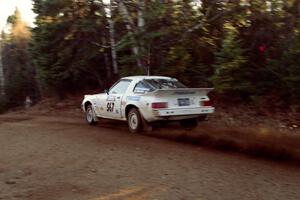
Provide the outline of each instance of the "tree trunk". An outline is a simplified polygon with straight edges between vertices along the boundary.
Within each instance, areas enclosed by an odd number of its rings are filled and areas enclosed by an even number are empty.
[[[144,18],[145,2],[144,0],[139,0],[138,3],[138,27],[140,31],[144,31],[145,22]]]
[[[116,47],[114,31],[114,23],[112,19],[112,4],[111,0],[109,2],[109,6],[107,11],[105,8],[106,5],[103,0],[98,3],[100,6],[102,15],[105,16],[106,22],[108,24],[109,30],[109,36],[111,52],[112,62],[113,70],[113,74],[118,74],[118,70],[117,57]],[[107,57],[108,59],[107,53],[104,54],[105,58],[106,68],[108,78],[110,81],[111,75],[111,70],[109,64],[108,66]],[[105,47],[107,43],[105,35],[102,38],[102,43],[103,43]]]
[[[145,57],[146,54],[145,49],[145,45],[143,40],[140,36],[145,33],[145,21],[144,17],[145,5],[145,0],[138,0],[138,9],[137,13],[138,27],[138,31],[139,39],[138,39],[140,50],[140,56],[142,59],[142,65],[148,69],[146,69],[147,73],[148,75],[149,73],[149,66],[147,64]]]
[[[109,9],[110,15],[108,16],[106,16],[108,21],[109,26],[109,30],[111,51],[112,60],[113,68],[113,72],[114,74],[118,74],[118,70],[117,57],[116,46],[115,37],[115,33],[114,22],[112,18],[112,3],[110,0]]]
[[[0,97],[5,95],[5,82],[4,71],[2,57],[2,42],[0,39]]]
[[[133,54],[135,55],[138,68],[144,71],[145,70],[141,61],[140,56],[139,42],[137,40],[134,36],[137,32],[135,26],[135,25],[129,13],[127,8],[122,0],[121,0],[116,1],[118,2],[120,13],[123,15],[123,19],[126,24],[126,27],[131,39],[133,40],[133,44],[132,49]]]
[[[111,78],[111,69],[109,60],[108,56],[109,57],[106,49],[105,48],[104,55],[104,60],[106,72],[107,78],[109,81]],[[106,38],[105,37],[105,33],[102,37],[102,42],[105,47],[107,44]]]

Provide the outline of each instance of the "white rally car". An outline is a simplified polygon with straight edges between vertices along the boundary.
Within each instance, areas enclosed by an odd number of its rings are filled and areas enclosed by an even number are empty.
[[[127,121],[130,132],[138,132],[143,130],[143,126],[151,124],[150,122],[175,120],[180,121],[183,126],[196,126],[199,119],[206,117],[206,115],[214,112],[214,107],[211,106],[209,98],[207,94],[213,89],[209,88],[187,88],[176,79],[168,77],[158,76],[133,76],[129,77],[124,77],[117,82],[108,90],[103,93],[91,95],[85,95],[82,104],[83,109],[85,113],[87,122],[92,125],[97,123],[100,118],[104,118]]]

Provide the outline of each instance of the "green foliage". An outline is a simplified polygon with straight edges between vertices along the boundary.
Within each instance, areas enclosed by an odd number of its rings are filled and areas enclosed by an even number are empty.
[[[8,108],[23,105],[26,97],[29,96],[35,100],[38,98],[38,92],[37,85],[35,79],[35,70],[33,66],[29,57],[28,47],[30,40],[30,32],[29,28],[25,25],[21,18],[20,12],[16,8],[15,14],[8,18],[8,22],[11,26],[10,34],[2,34],[2,51],[4,75],[5,85],[5,96],[1,100],[2,108]]]
[[[34,0],[34,10],[37,15],[36,25],[32,32],[32,39],[30,49],[30,56],[37,71],[38,81],[43,94],[55,93],[62,96],[67,93],[90,88],[105,87],[119,77],[129,75],[145,74],[145,70],[136,66],[139,59],[143,66],[150,69],[151,74],[173,76],[179,79],[189,86],[194,87],[209,87],[214,86],[216,93],[229,96],[235,95],[244,99],[249,96],[253,99],[270,98],[288,105],[299,104],[299,48],[300,17],[299,10],[300,2],[296,0],[285,0],[218,1],[202,0],[201,4],[195,5],[195,1],[191,0],[185,1],[145,1],[145,8],[140,7],[139,1],[124,1],[133,24],[128,24],[128,20],[120,11],[120,1],[112,1],[111,19],[114,23],[116,50],[119,73],[112,77],[112,57],[110,45],[111,37],[109,30],[110,24],[107,19],[106,6],[95,0]],[[16,48],[14,43],[8,43],[5,58],[11,65],[20,66],[13,69],[15,75],[23,78],[31,75],[35,70],[22,73],[28,69],[32,69],[30,64],[22,65],[17,65],[10,55],[28,58],[26,45]],[[145,23],[144,27],[139,27],[138,22],[140,10]],[[15,24],[17,18],[17,13],[8,19],[9,23]],[[13,34],[7,36],[7,41],[17,41]],[[14,79],[21,85],[28,84],[15,77]],[[138,47],[139,53],[133,53],[133,47]],[[128,30],[128,25],[132,25],[132,31]],[[13,90],[19,91],[11,86]],[[16,51],[21,49],[25,51]]]
[[[293,105],[299,105],[300,101],[300,87],[299,89],[300,81],[300,56],[299,58],[300,52],[300,34],[296,31],[289,39],[285,41],[281,41],[282,50],[282,54],[279,58],[275,59],[271,59],[268,64],[268,69],[273,73],[272,79],[273,83],[272,86],[276,85],[276,94],[284,99],[285,103]]]
[[[300,52],[300,35],[298,32],[292,39],[287,48],[287,51],[284,52],[282,57],[281,60],[281,66],[285,66],[283,74],[284,74],[283,78],[286,88],[283,89],[289,92],[287,93],[290,94],[290,98],[287,100],[291,100],[290,104],[299,105],[300,101],[300,56],[299,58]]]
[[[7,23],[10,24],[15,25],[15,24],[20,22],[21,20],[21,14],[19,10],[18,9],[17,7],[13,15],[10,15],[7,19]]]
[[[214,65],[215,71],[213,78],[213,82],[215,87],[218,92],[225,93],[237,94],[246,93],[250,91],[251,89],[250,85],[245,75],[246,70],[245,67],[247,60],[244,55],[244,51],[241,47],[240,41],[237,38],[237,32],[235,28],[229,24],[225,24],[225,31],[226,31],[224,39],[222,43],[220,51],[216,53],[216,60]]]
[[[104,45],[101,38],[106,37],[104,18],[98,15],[99,8],[90,1],[49,1],[43,1],[35,0],[34,9],[38,15],[37,20],[37,26],[33,31],[33,39],[31,51],[32,57],[38,70],[38,76],[43,86],[43,90],[55,92],[62,96],[66,93],[71,92],[89,85],[91,86],[98,85],[103,86],[107,71],[105,71],[103,62],[104,58],[102,48],[96,44]]]

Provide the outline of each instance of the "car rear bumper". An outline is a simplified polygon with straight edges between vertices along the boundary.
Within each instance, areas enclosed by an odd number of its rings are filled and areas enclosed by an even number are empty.
[[[213,107],[199,107],[197,108],[182,108],[170,109],[166,109],[154,110],[153,112],[155,116],[164,116],[162,117],[169,116],[174,116],[191,115],[197,115],[208,114],[213,113],[215,108]]]
[[[201,115],[204,115],[213,113],[215,110],[215,108],[210,106],[206,106],[208,107],[187,108],[183,108],[167,109],[161,109],[153,110],[152,112],[152,116],[148,116],[147,115],[146,120],[150,122],[154,121],[165,120],[178,120],[192,118],[197,117]]]

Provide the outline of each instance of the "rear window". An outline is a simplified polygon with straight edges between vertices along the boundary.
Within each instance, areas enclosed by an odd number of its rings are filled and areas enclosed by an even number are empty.
[[[181,88],[186,88],[186,86],[175,79],[146,79],[143,81],[153,89],[153,90],[158,89],[164,89]]]

